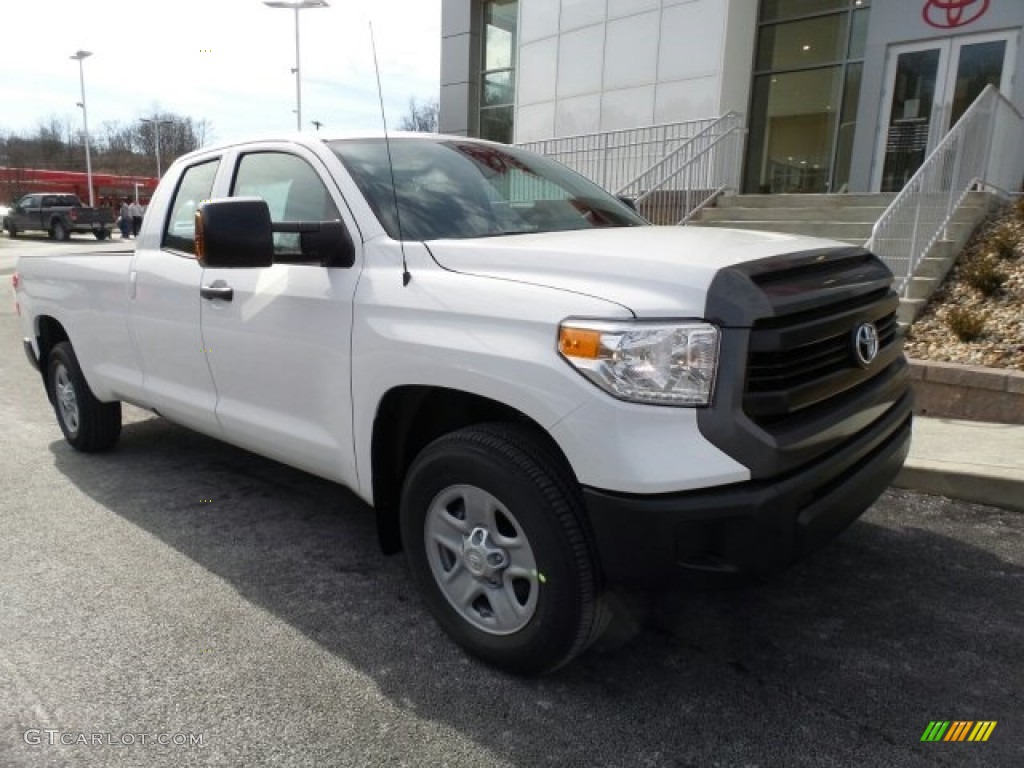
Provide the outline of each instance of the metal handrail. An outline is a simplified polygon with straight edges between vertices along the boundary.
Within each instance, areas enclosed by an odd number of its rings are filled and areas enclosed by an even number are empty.
[[[651,168],[618,194],[635,195],[636,206],[643,208],[645,202],[650,201],[648,217],[657,223],[687,224],[701,211],[726,191],[738,189],[740,170],[740,158],[744,133],[742,117],[733,111],[717,119],[713,124]],[[667,201],[658,207],[654,196],[661,192]]]
[[[874,225],[867,247],[884,260],[896,276],[897,290],[904,296],[908,295],[914,274],[937,241],[946,237],[949,225],[957,209],[972,189],[984,186],[1001,195],[1019,189],[1024,175],[1024,116],[994,86],[988,85],[921,165]]]
[[[620,189],[686,142],[716,122],[718,118],[701,119],[596,133],[591,133],[518,143],[518,145],[552,158],[582,174],[607,190]]]
[[[730,112],[719,117],[600,133],[585,134],[519,144],[557,160],[617,194],[633,197],[643,213],[657,223],[684,224],[726,190],[738,188],[744,130],[742,114]]]

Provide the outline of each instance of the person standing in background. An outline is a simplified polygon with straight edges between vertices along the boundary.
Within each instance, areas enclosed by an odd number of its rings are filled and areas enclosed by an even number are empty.
[[[132,224],[131,204],[128,199],[124,199],[120,205],[118,224],[122,235],[122,239],[126,239],[131,236]]]
[[[143,216],[143,208],[137,200],[129,206],[132,223],[132,235],[136,237],[138,236],[141,227]]]

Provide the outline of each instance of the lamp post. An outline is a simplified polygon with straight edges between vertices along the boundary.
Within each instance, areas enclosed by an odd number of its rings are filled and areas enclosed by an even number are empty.
[[[84,59],[92,55],[91,51],[79,50],[74,54],[68,58],[78,61],[80,72],[80,84],[81,100],[77,105],[82,108],[83,114],[85,153],[86,159],[89,206],[93,207],[95,203],[92,176],[90,148],[90,140],[87,117],[87,113],[84,83],[84,70],[83,63]]]
[[[295,36],[295,66],[292,70],[296,78],[296,105],[297,125],[298,131],[302,130],[301,84],[300,57],[299,11],[303,9],[329,7],[327,0],[264,0],[265,6],[276,8],[289,8],[294,10]]]
[[[153,124],[155,131],[155,147],[157,174],[158,181],[162,175],[161,166],[160,143],[160,125],[168,125],[173,124],[172,120],[161,119],[153,118],[140,118],[140,122],[149,124]]]

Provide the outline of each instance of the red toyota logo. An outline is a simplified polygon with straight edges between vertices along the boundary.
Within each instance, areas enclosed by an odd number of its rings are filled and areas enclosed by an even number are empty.
[[[927,0],[922,11],[922,16],[925,22],[933,27],[946,29],[964,26],[973,22],[982,16],[989,8],[990,0]]]

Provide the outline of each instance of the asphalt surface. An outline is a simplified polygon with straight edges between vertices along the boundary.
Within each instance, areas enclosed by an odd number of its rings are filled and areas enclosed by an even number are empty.
[[[378,554],[371,511],[340,487],[195,434],[130,407],[121,443],[113,454],[79,455],[64,443],[35,372],[24,359],[5,277],[0,290],[0,767],[12,766],[787,766],[1024,766],[1024,599],[1024,514],[893,490],[831,546],[766,585],[623,600],[636,625],[623,618],[617,630],[626,641],[590,651],[566,669],[538,681],[506,677],[465,656],[441,634],[414,593],[402,559]],[[922,743],[919,738],[932,720],[997,720],[987,743]],[[18,243],[33,252],[95,245],[87,238],[67,244]],[[14,248],[0,236],[0,258]]]

